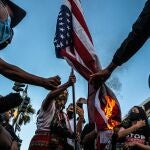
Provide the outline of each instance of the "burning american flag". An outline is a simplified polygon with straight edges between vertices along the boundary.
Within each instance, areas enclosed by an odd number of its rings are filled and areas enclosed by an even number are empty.
[[[63,4],[59,13],[57,21],[56,32],[54,40],[54,43],[56,52],[56,56],[59,58],[63,58],[78,72],[87,80],[89,80],[91,74],[95,73],[101,69],[101,67],[99,61],[95,52],[91,36],[85,21],[80,1],[78,0],[65,0]],[[88,109],[89,120],[90,122],[95,124],[97,130],[100,134],[101,140],[101,144],[105,136],[105,132],[102,131],[112,130],[113,127],[119,123],[121,116],[120,107],[118,102],[112,91],[104,84],[101,84],[100,88],[96,91],[90,84],[89,88]]]

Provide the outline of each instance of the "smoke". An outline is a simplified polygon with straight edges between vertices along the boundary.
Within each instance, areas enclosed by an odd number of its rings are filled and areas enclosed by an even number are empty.
[[[122,88],[122,84],[117,76],[113,76],[107,81],[107,85],[111,88],[117,92],[120,92]]]

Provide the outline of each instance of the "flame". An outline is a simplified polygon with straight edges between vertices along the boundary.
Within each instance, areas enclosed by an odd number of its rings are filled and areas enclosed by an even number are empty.
[[[105,114],[107,119],[108,119],[107,128],[111,130],[117,125],[119,124],[119,122],[115,120],[112,119],[114,118],[111,118],[113,111],[114,106],[115,108],[116,102],[113,98],[112,98],[108,96],[105,96],[106,104],[105,108],[104,109]]]

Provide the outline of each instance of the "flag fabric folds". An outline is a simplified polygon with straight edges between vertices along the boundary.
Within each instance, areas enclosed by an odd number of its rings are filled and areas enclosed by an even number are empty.
[[[81,75],[87,79],[89,79],[89,75],[99,70],[99,63],[97,57],[95,53],[93,44],[92,39],[84,19],[83,13],[81,7],[79,0],[65,0],[63,5],[61,6],[61,10],[60,10],[57,21],[56,32],[54,40],[54,44],[56,49],[56,56],[59,58],[65,58],[71,66],[73,66]]]
[[[78,72],[87,80],[89,80],[90,75],[100,70],[101,68],[99,61],[94,49],[92,38],[89,31],[85,21],[80,1],[78,0],[65,0],[62,6],[57,19],[56,32],[54,40],[56,55],[59,58],[63,58]],[[112,126],[113,126],[119,122],[121,114],[120,109],[119,103],[118,102],[112,91],[103,83],[98,90],[95,90],[90,84],[89,88],[88,109],[88,111],[89,121],[96,124],[97,130],[100,131],[112,130]]]

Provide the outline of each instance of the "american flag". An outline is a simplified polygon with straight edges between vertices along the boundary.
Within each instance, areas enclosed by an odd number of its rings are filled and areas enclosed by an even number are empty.
[[[96,55],[94,49],[92,39],[84,19],[83,13],[81,7],[79,0],[65,0],[64,3],[61,7],[58,17],[56,29],[56,33],[55,37],[54,42],[56,49],[56,53],[57,57],[61,58],[65,58],[71,66],[73,66],[81,75],[87,79],[89,79],[89,75],[99,70],[99,63]]]
[[[89,80],[90,75],[100,70],[101,68],[99,61],[95,52],[91,36],[85,21],[80,1],[78,0],[65,0],[63,4],[59,13],[57,21],[56,32],[54,40],[54,43],[56,52],[56,56],[59,58],[63,58],[78,72],[87,80]],[[98,130],[108,130],[110,125],[111,126],[114,122],[114,120],[119,118],[120,120],[120,109],[119,104],[116,98],[111,90],[104,84],[103,83],[98,91],[96,91],[90,84],[89,88],[88,109],[89,121],[93,123],[94,122],[95,123]],[[108,114],[108,108],[110,112]]]

